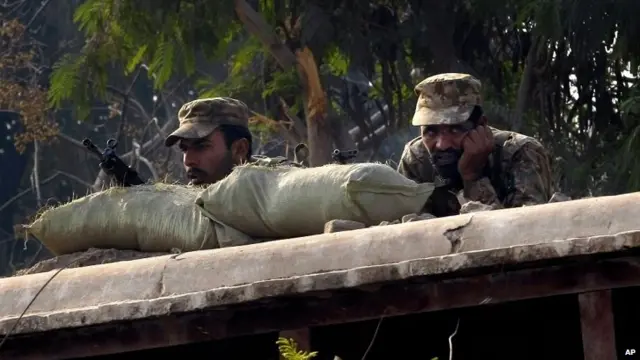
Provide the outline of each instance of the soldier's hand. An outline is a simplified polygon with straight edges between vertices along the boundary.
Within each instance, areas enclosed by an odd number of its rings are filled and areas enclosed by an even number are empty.
[[[458,163],[458,169],[464,181],[472,181],[479,178],[491,152],[493,151],[494,145],[493,135],[490,129],[486,126],[482,125],[468,132],[462,142],[463,154]]]

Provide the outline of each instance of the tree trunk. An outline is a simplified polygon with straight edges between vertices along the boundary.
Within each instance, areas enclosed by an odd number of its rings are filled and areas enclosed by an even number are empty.
[[[455,2],[436,0],[423,0],[425,1],[415,2],[420,10],[416,15],[420,16],[426,26],[426,30],[429,47],[433,55],[433,62],[429,76],[437,73],[454,72],[468,73],[477,76],[474,70],[467,64],[458,58],[453,39],[456,21]]]
[[[510,120],[512,130],[517,132],[522,130],[523,117],[530,104],[529,98],[531,93],[531,88],[534,74],[533,69],[541,40],[539,36],[536,36],[533,41],[526,58],[522,75],[518,90],[514,115]]]
[[[303,87],[303,99],[307,121],[307,139],[309,150],[309,165],[312,167],[325,165],[331,162],[331,157],[333,138],[333,133],[327,112],[327,101],[325,92],[320,82],[317,66],[312,53],[310,49],[306,48],[296,53],[298,74],[299,73]]]
[[[332,139],[332,130],[327,117],[326,99],[320,83],[313,55],[307,48],[295,54],[284,44],[280,42],[271,26],[244,0],[235,0],[235,12],[248,31],[259,39],[284,70],[296,67],[302,83],[305,112],[307,124],[307,139],[309,151],[309,166],[321,166],[331,161]]]

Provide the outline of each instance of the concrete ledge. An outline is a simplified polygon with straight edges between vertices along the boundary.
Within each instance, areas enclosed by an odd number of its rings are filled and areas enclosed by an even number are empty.
[[[304,293],[349,288],[426,276],[447,274],[454,275],[462,271],[497,266],[501,267],[532,262],[623,251],[640,247],[640,230],[615,235],[573,239],[530,245],[524,245],[388,263],[383,265],[373,265],[306,275],[259,281],[231,286],[216,287],[205,290],[185,291],[189,287],[197,289],[205,287],[207,272],[216,270],[205,260],[216,257],[211,251],[205,251],[191,254],[187,257],[173,259],[169,256],[132,261],[125,264],[100,265],[68,272],[66,277],[61,272],[62,280],[53,281],[34,304],[33,309],[22,318],[15,333],[26,333],[100,324],[124,320],[132,320],[214,308],[221,309],[228,305],[276,297],[284,297]],[[7,314],[6,303],[14,314],[0,318],[0,333],[6,333],[23,309],[9,302],[28,303],[34,292],[50,277],[51,273],[24,276],[28,287],[7,292],[6,284],[0,283],[0,300],[3,305],[3,314]],[[74,290],[70,292],[70,282],[80,282],[87,291]]]
[[[458,272],[482,268],[622,251],[640,246],[637,216],[640,211],[640,193],[630,194],[479,213],[285,240],[245,246],[187,253],[177,256],[170,255],[118,263],[63,270],[40,294],[19,323],[14,333],[22,334],[140,319],[210,309],[222,309],[232,305],[315,292],[361,287],[372,284],[395,282],[412,278],[446,274],[453,277]],[[0,279],[0,334],[5,334],[42,287],[53,276],[52,272]]]
[[[638,232],[612,236],[572,239],[555,243],[519,246],[407,261],[389,266],[375,266],[317,274],[306,280],[302,277],[266,281],[257,285],[266,296],[251,302],[204,306],[196,311],[186,311],[185,304],[202,304],[211,299],[219,299],[235,292],[247,292],[249,285],[157,299],[147,302],[139,301],[52,313],[49,323],[44,314],[28,317],[39,327],[86,323],[99,315],[99,322],[91,326],[59,327],[54,331],[31,332],[11,336],[1,351],[0,357],[21,360],[53,360],[112,354],[255,334],[379,318],[382,314],[392,316],[501,303],[529,299],[635,286],[640,286],[640,259],[637,255]],[[369,274],[373,283],[359,286],[334,288],[336,284],[362,275]],[[315,280],[317,285],[305,293],[296,292],[295,284]],[[160,316],[147,316],[154,308],[156,313],[167,312]],[[375,282],[376,278],[392,279],[392,281]]]

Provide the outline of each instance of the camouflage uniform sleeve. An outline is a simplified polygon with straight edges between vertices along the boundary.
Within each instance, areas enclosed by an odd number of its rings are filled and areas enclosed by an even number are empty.
[[[461,190],[461,195],[467,200],[474,202],[478,202],[483,204],[489,206],[489,209],[500,209],[502,206],[497,195],[496,191],[491,183],[489,178],[483,177],[479,179],[471,182],[465,182],[463,190]]]
[[[507,207],[517,207],[547,203],[553,191],[552,186],[552,179],[549,158],[544,148],[538,144],[531,142],[522,146],[522,148],[515,153],[512,162],[511,172],[513,175],[513,190],[506,200]],[[463,196],[470,201],[477,201],[489,206],[492,209],[500,209],[506,207],[499,200],[496,192],[488,178],[484,177],[480,179],[465,185],[463,192]]]
[[[417,182],[421,182],[418,175],[413,169],[412,164],[415,162],[413,154],[411,152],[409,144],[407,144],[404,149],[398,166],[397,171],[404,176],[409,179]]]
[[[550,157],[544,147],[538,143],[531,142],[524,145],[514,156],[512,171],[514,178],[515,191],[508,197],[507,202],[511,207],[517,207],[547,203],[551,197],[553,192],[553,180]]]

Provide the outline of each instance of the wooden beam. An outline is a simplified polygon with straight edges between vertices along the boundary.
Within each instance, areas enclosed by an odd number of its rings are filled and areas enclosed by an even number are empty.
[[[617,358],[615,339],[614,319],[611,296],[611,290],[604,290],[584,293],[578,295],[581,323],[584,357],[585,360],[599,360],[603,359],[616,360]]]
[[[111,354],[254,334],[378,318],[382,314],[390,316],[499,303],[535,298],[603,290],[622,287],[640,286],[640,260],[636,257],[597,259],[583,257],[568,264],[537,264],[546,267],[510,269],[485,269],[485,273],[450,276],[433,276],[361,288],[309,293],[293,297],[271,299],[248,304],[212,309],[206,311],[114,324],[11,337],[0,351],[0,357],[21,360],[70,358]]]

